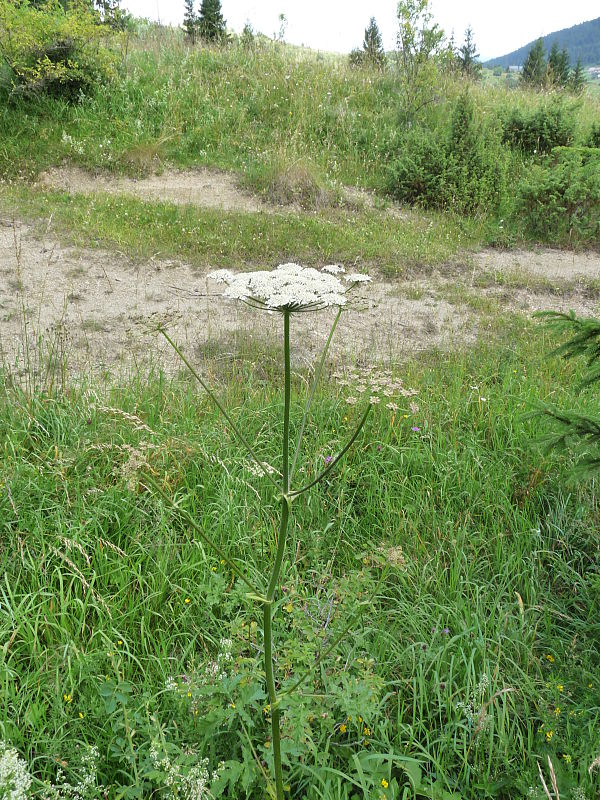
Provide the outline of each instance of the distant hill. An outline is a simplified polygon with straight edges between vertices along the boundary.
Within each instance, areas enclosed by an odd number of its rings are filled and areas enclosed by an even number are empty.
[[[600,65],[600,16],[599,18],[570,27],[550,34],[543,37],[547,54],[556,40],[560,48],[565,47],[569,53],[570,61],[574,65],[579,58],[584,65]],[[527,55],[534,43],[533,41],[521,48],[506,55],[486,61],[484,66],[489,67],[501,66],[505,68],[514,65],[523,65]]]

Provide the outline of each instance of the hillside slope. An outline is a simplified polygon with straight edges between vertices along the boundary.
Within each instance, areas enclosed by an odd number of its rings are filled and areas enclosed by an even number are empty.
[[[572,64],[576,63],[579,58],[584,65],[591,65],[600,64],[600,18],[582,23],[569,28],[554,32],[544,37],[544,45],[548,52],[556,40],[560,48],[566,47]],[[533,41],[519,49],[500,57],[492,59],[484,64],[488,67],[518,65],[522,65],[534,42]]]

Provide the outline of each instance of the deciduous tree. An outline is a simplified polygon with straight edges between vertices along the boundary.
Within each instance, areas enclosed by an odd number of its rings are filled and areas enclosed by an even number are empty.
[[[428,0],[400,0],[397,11],[399,26],[397,41],[399,71],[405,121],[410,122],[432,100],[437,78],[437,68],[434,57],[438,54],[444,38],[443,30],[433,22]]]

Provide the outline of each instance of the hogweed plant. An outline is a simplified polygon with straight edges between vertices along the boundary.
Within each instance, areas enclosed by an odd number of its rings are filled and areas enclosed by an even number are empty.
[[[271,720],[276,800],[282,800],[284,793],[281,752],[280,723],[282,695],[278,696],[274,671],[273,646],[273,611],[285,553],[289,519],[293,501],[318,484],[331,472],[353,444],[365,423],[372,405],[368,404],[353,434],[337,455],[327,459],[324,469],[313,479],[298,488],[293,488],[293,480],[307,420],[331,342],[343,308],[347,305],[348,294],[354,287],[372,280],[369,276],[357,273],[347,274],[341,265],[328,265],[319,270],[290,263],[281,265],[276,270],[237,274],[224,269],[210,273],[208,277],[217,283],[225,284],[224,298],[241,301],[255,309],[281,314],[283,321],[284,391],[282,461],[280,483],[274,469],[262,460],[210,388],[164,329],[159,329],[224,416],[259,470],[279,493],[281,510],[275,558],[265,587],[258,588],[199,526],[192,525],[202,538],[231,568],[250,590],[248,598],[262,605],[263,616],[264,666]],[[306,402],[294,451],[290,451],[291,371],[290,364],[290,326],[292,315],[332,309],[337,311],[316,370]],[[312,669],[286,690],[286,695],[299,687],[310,674]],[[333,643],[337,645],[348,629]],[[162,489],[154,487],[163,495]]]

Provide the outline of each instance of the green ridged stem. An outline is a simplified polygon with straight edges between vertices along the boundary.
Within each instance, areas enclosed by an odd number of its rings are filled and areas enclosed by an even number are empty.
[[[271,711],[271,722],[276,792],[276,800],[284,800],[280,735],[280,712],[275,685],[272,649],[272,604],[278,584],[285,551],[290,503],[288,496],[289,488],[289,429],[291,384],[290,351],[289,333],[290,329],[290,311],[284,311],[284,415],[282,457],[282,485],[281,518],[276,556],[263,610],[264,658],[266,681]]]

